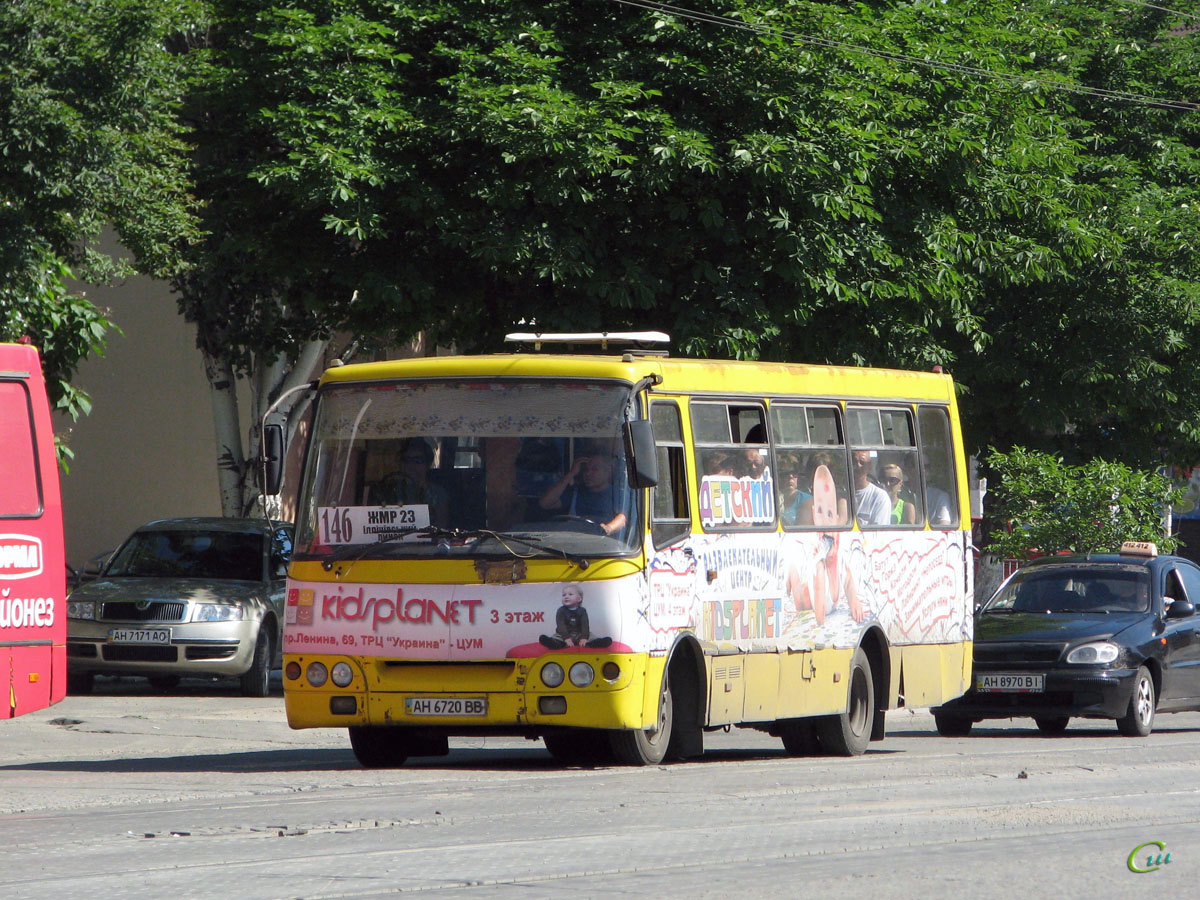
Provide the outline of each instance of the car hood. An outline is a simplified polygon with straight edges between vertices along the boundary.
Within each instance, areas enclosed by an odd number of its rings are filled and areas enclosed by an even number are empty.
[[[70,594],[71,601],[91,601],[99,603],[114,601],[144,601],[214,603],[238,603],[252,600],[265,594],[261,583],[231,580],[209,580],[178,578],[159,578],[124,577],[120,578],[106,578],[83,585]]]
[[[975,643],[1026,641],[1047,642],[1075,642],[1090,639],[1107,639],[1144,620],[1148,613],[1122,614],[985,613],[977,617],[975,623]]]

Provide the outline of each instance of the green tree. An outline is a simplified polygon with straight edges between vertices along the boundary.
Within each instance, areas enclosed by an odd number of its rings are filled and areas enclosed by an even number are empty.
[[[172,244],[186,237],[193,225],[186,211],[184,148],[178,139],[174,103],[179,94],[180,67],[164,46],[165,38],[181,29],[187,13],[176,3],[121,0],[99,4],[82,0],[8,0],[0,6],[0,340],[30,339],[40,348],[53,402],[74,417],[89,410],[87,398],[69,383],[82,357],[102,350],[110,324],[105,314],[67,286],[72,281],[97,282],[116,278],[135,270],[160,276],[171,273],[177,263]],[[95,241],[109,225],[136,260],[115,259],[97,251]]]
[[[707,19],[609,2],[302,0],[267,9],[245,0],[213,0],[211,27],[195,46],[203,68],[187,110],[197,147],[196,180],[211,238],[193,254],[194,273],[176,282],[183,311],[197,326],[222,414],[237,376],[249,377],[259,410],[339,332],[395,343],[417,335],[465,350],[494,349],[502,332],[522,321],[547,331],[664,327],[688,354],[950,369],[961,382],[970,445],[1043,447],[1079,459],[1098,453],[1142,465],[1163,447],[1182,458],[1200,454],[1194,367],[1185,364],[1196,343],[1196,114],[1096,95],[1095,88],[1169,97],[1196,96],[1197,73],[1181,43],[1167,39],[1161,12],[1060,2],[760,3],[693,3]],[[226,509],[247,507],[245,454],[236,427],[222,441]]]
[[[1024,558],[1030,550],[1050,555],[1061,551],[1082,552],[1116,552],[1124,540],[1155,541],[1163,551],[1169,552],[1177,546],[1178,540],[1164,533],[1165,514],[1183,495],[1166,474],[1134,470],[1122,464],[1095,459],[1081,466],[1071,466],[1051,454],[1017,447],[1006,453],[991,450],[988,455],[989,468],[998,476],[998,485],[989,488],[988,515],[993,524],[983,551],[1002,558]]]

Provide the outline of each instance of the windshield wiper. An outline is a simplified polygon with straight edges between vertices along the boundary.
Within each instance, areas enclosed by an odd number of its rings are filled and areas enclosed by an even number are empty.
[[[517,534],[510,532],[501,532],[482,529],[472,533],[481,538],[490,538],[498,543],[514,556],[521,556],[507,546],[506,541],[515,541],[535,550],[548,552],[558,556],[582,569],[588,568],[590,564],[587,559],[573,554],[555,545],[546,544],[542,539],[526,534]]]
[[[347,559],[358,561],[372,549],[384,544],[403,542],[414,537],[427,537],[433,540],[444,541],[448,547],[450,542],[477,542],[486,538],[496,541],[513,556],[522,556],[507,545],[506,541],[513,541],[532,549],[557,555],[582,569],[586,569],[590,564],[587,559],[571,554],[559,547],[547,544],[537,537],[487,529],[469,529],[445,528],[438,526],[428,526],[408,531],[398,532],[384,536],[378,540],[360,545],[350,544],[333,551],[322,561],[322,567],[329,572],[335,563]]]

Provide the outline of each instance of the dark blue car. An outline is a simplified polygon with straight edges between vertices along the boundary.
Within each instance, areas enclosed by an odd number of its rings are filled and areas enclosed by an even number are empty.
[[[938,731],[945,736],[966,736],[977,721],[993,718],[1032,717],[1044,734],[1062,734],[1072,717],[1113,719],[1122,735],[1143,736],[1150,734],[1156,713],[1200,710],[1200,617],[1195,614],[1200,599],[1200,566],[1179,556],[1159,556],[1153,544],[1129,542],[1119,554],[1055,556],[1036,560],[1019,569],[975,615],[973,687],[964,696],[933,710]]]

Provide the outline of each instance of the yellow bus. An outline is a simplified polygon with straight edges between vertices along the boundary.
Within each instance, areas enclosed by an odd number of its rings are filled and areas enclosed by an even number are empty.
[[[792,754],[858,755],[883,735],[886,709],[935,706],[964,692],[970,675],[973,588],[966,475],[952,379],[939,373],[676,358],[619,344],[620,336],[603,335],[604,348],[585,355],[537,352],[409,359],[332,367],[320,378],[306,456],[286,608],[283,691],[291,727],[347,727],[354,754],[364,766],[396,766],[413,756],[446,754],[452,736],[516,735],[539,740],[562,762],[610,760],[639,766],[701,755],[704,733],[738,725],[777,735]],[[553,336],[520,336],[546,346]]]

